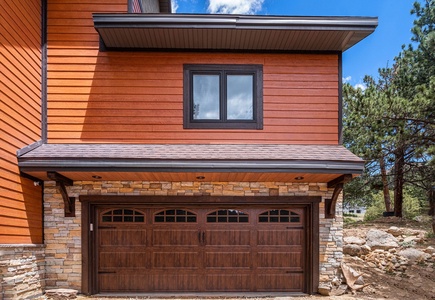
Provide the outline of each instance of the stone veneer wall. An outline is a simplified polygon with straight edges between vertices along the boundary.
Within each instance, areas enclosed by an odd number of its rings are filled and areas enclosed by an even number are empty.
[[[44,267],[45,263],[44,256],[44,245],[12,245],[0,245],[0,299],[32,299],[42,297],[45,286],[45,271]]]
[[[68,188],[69,197],[78,197],[82,195],[144,195],[179,196],[209,195],[216,196],[322,196],[322,203],[320,203],[320,282],[332,279],[340,265],[342,258],[342,235],[343,221],[340,202],[337,206],[337,214],[335,219],[324,219],[324,199],[332,197],[332,190],[328,190],[327,185],[322,183],[309,183],[257,182],[160,182],[138,181],[78,181]],[[81,290],[81,207],[80,202],[76,201],[76,218],[64,217],[63,204],[62,198],[56,187],[54,182],[45,182],[44,202],[46,255],[46,288],[71,288]]]

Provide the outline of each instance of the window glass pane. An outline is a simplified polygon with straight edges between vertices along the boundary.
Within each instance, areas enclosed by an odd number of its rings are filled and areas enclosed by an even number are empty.
[[[220,116],[219,103],[219,75],[193,75],[193,120],[219,120]]]
[[[227,75],[227,120],[253,120],[253,75]]]
[[[162,216],[155,216],[155,222],[164,222],[165,218]]]
[[[105,222],[112,222],[112,217],[110,216],[103,216],[102,221]]]
[[[171,216],[175,215],[175,210],[166,210],[166,215],[171,215]]]
[[[268,222],[268,217],[260,216],[259,218],[259,222]]]
[[[248,216],[240,216],[239,221],[239,222],[244,223],[250,222],[249,221]]]
[[[136,216],[135,218],[135,222],[144,222],[144,217],[142,216]]]

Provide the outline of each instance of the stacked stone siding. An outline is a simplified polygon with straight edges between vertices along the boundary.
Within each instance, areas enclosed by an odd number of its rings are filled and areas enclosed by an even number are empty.
[[[321,281],[329,280],[335,273],[340,264],[342,257],[342,218],[341,209],[337,212],[336,219],[324,219],[324,199],[332,197],[332,190],[327,188],[327,184],[321,183],[249,182],[161,182],[139,181],[76,181],[68,190],[69,196],[77,198],[81,195],[101,195],[188,196],[201,196],[205,195],[220,196],[322,196],[320,207],[320,269]],[[62,198],[56,187],[54,182],[46,182],[45,187],[44,206],[45,224],[46,258],[46,288],[71,288],[80,290],[81,286],[81,208],[80,203],[76,201],[76,217],[72,218],[64,217],[63,204]],[[339,203],[336,207],[342,207]]]
[[[31,299],[40,298],[43,294],[45,286],[45,272],[44,268],[45,264],[44,257],[44,247],[41,245],[0,245],[0,299]]]

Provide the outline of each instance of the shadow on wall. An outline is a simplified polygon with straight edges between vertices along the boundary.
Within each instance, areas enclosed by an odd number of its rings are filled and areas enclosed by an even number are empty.
[[[25,212],[25,219],[17,218],[16,220],[23,223],[24,227],[28,227],[28,237],[26,237],[26,233],[23,237],[23,241],[18,243],[43,244],[43,213],[42,190],[43,186],[35,186],[34,181],[21,177],[20,176],[21,185],[23,193],[23,200]]]

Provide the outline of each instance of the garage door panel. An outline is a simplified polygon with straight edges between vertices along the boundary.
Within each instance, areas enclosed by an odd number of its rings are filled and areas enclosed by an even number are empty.
[[[193,291],[197,291],[201,289],[201,283],[200,285],[201,276],[195,273],[187,274],[178,274],[170,273],[166,271],[165,274],[157,274],[152,276],[153,288],[154,291],[167,292],[178,292],[182,291],[184,292]]]
[[[206,246],[230,246],[232,247],[237,246],[249,246],[251,241],[250,240],[250,230],[228,230],[221,229],[223,230],[207,230],[205,236]]]
[[[211,292],[216,291],[225,291],[229,292],[236,291],[251,291],[251,277],[249,273],[246,274],[210,274],[206,275],[206,290]]]
[[[291,252],[275,252],[258,252],[258,268],[269,269],[283,269],[297,271],[302,271],[303,265],[303,259],[301,253],[302,248],[297,250],[299,251]]]
[[[99,246],[116,246],[120,245],[125,247],[129,246],[146,245],[147,234],[145,230],[142,230],[138,228],[130,229],[125,229],[117,227],[108,229],[104,228],[99,228]]]
[[[198,269],[199,267],[198,252],[176,252],[170,251],[172,252],[154,252],[152,261],[153,263],[153,268],[164,269],[183,269],[181,270],[190,269]]]
[[[151,289],[149,283],[151,278],[152,277],[146,274],[136,273],[134,274],[100,274],[99,278],[100,292],[137,292],[147,290]]]
[[[155,246],[199,246],[198,229],[189,229],[185,230],[175,229],[173,227],[169,229],[157,229],[153,230],[153,234],[152,245]]]
[[[305,212],[303,208],[269,208],[263,205],[250,208],[248,204],[237,207],[215,209],[195,206],[180,209],[141,205],[133,205],[120,208],[119,204],[115,209],[98,210],[100,223],[97,227],[96,244],[98,248],[95,256],[97,276],[96,283],[99,292],[238,292],[287,291],[301,292],[305,290],[306,266],[306,243]]]
[[[303,290],[303,283],[304,277],[302,273],[298,273],[296,274],[261,274],[258,276],[257,287],[257,291],[284,291],[297,292]]]
[[[133,268],[146,267],[146,261],[147,251],[144,249],[138,251],[141,251],[139,252],[126,251],[118,252],[114,251],[114,250],[106,252],[100,251],[99,260],[99,270],[106,270],[112,268],[129,268],[129,269]]]
[[[258,239],[257,246],[278,246],[299,245],[303,245],[303,236],[304,232],[303,229],[262,229],[257,232]]]
[[[220,270],[225,269],[231,269],[236,271],[238,269],[249,269],[252,264],[251,255],[251,251],[233,253],[235,252],[224,252],[218,251],[220,252],[207,252],[205,262],[205,268],[209,269],[213,269],[215,268]]]

